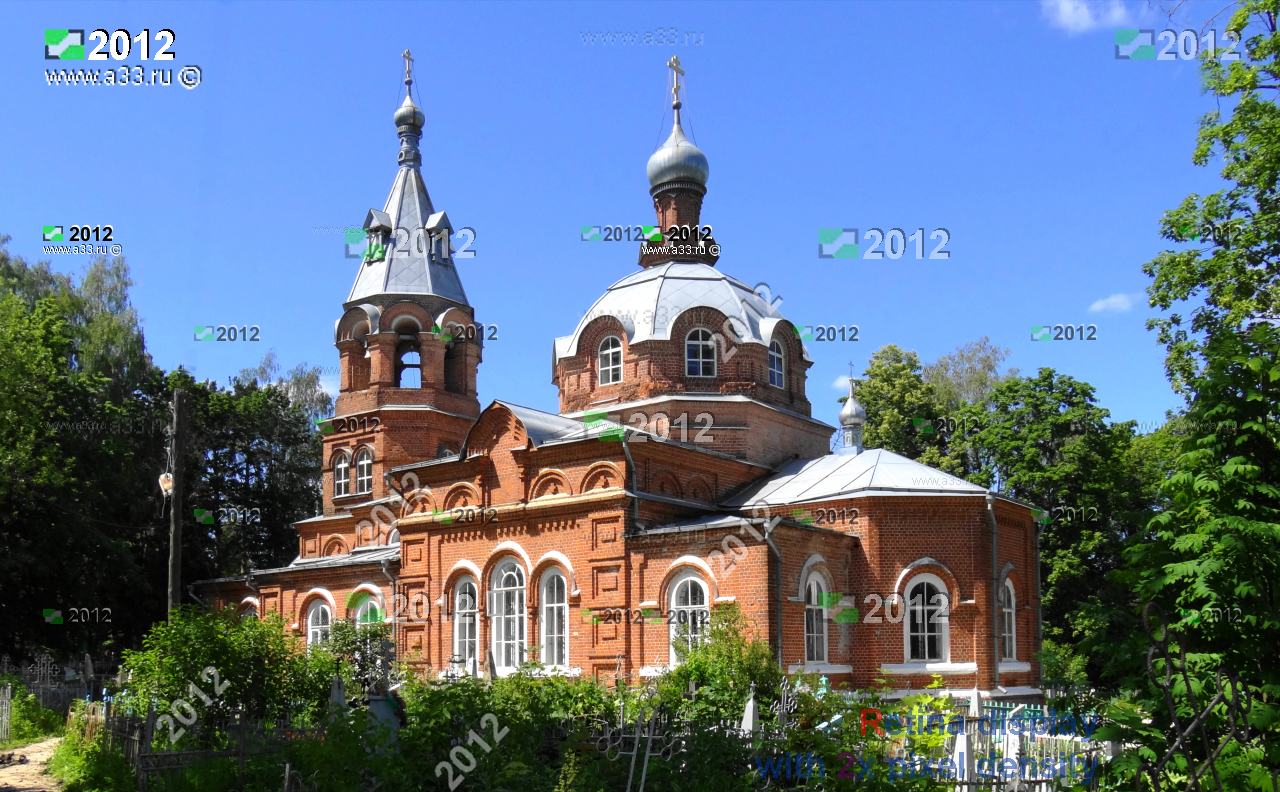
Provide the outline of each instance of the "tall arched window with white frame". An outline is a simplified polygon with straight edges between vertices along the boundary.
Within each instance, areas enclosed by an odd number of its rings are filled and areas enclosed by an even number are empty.
[[[679,662],[681,655],[701,641],[709,626],[709,599],[705,583],[694,573],[687,573],[675,581],[671,587],[668,602],[670,629],[670,663],[674,665]]]
[[[462,577],[454,587],[453,638],[452,644],[453,654],[468,675],[476,675],[478,667],[478,598],[476,581],[470,577]]]
[[[716,351],[713,334],[708,330],[703,328],[696,328],[687,334],[685,355],[686,363],[686,375],[692,377],[716,377]]]
[[[615,384],[622,381],[622,345],[619,337],[611,335],[602,340],[598,352],[599,385]]]
[[[774,387],[785,388],[785,357],[783,348],[780,342],[775,340],[770,343],[768,364],[769,366],[769,384]]]
[[[371,449],[363,448],[357,454],[355,459],[356,477],[356,494],[366,494],[372,492],[373,480],[373,455]]]
[[[567,588],[564,575],[557,569],[543,575],[540,595],[540,629],[541,633],[540,650],[540,661],[543,665],[559,669],[568,669],[568,615]]]
[[[904,622],[905,657],[908,662],[945,662],[949,660],[949,599],[945,584],[936,576],[928,573],[915,576],[909,583],[906,589],[907,617]]]
[[[335,459],[333,467],[333,482],[334,486],[333,491],[335,497],[347,496],[350,492],[350,457],[348,453],[344,451],[339,453]]]
[[[332,614],[329,605],[323,599],[317,599],[309,607],[307,613],[307,646],[316,646],[328,642],[332,623]]]
[[[1001,660],[1007,660],[1012,661],[1017,659],[1016,640],[1016,601],[1012,583],[1007,577],[999,591],[998,604],[1001,628],[1000,634]]]
[[[491,583],[491,621],[492,645],[497,671],[507,673],[513,671],[525,662],[526,650],[525,573],[514,559],[506,559],[494,571]]]
[[[811,571],[805,586],[805,663],[826,663],[828,658],[828,639],[825,615],[826,585],[821,575]]]

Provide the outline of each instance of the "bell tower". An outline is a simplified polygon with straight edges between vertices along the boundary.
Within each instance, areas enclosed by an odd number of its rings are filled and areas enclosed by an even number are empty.
[[[450,250],[451,224],[445,212],[435,209],[421,173],[422,157],[419,145],[426,116],[413,100],[412,55],[404,51],[406,96],[393,116],[400,142],[395,177],[383,209],[368,209],[363,226],[368,244],[334,333],[341,364],[340,390],[334,418],[324,423],[324,510],[327,515],[369,500],[389,496],[382,474],[397,466],[454,453],[480,411],[476,387],[477,370],[482,357],[483,327],[476,324]]]

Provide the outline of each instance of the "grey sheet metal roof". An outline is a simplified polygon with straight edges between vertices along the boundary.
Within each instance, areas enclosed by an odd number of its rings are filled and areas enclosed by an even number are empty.
[[[512,412],[525,428],[530,443],[535,447],[557,442],[597,438],[612,430],[618,433],[623,429],[622,425],[601,417],[588,420],[568,417],[502,401],[496,400],[489,405],[501,405]],[[469,444],[470,430],[462,445],[464,453]]]
[[[296,558],[288,566],[270,569],[254,570],[253,575],[275,574],[303,570],[361,565],[386,561],[400,561],[400,545],[395,545],[358,548],[351,553],[345,555],[310,558]]]
[[[811,459],[795,460],[783,466],[779,473],[748,489],[729,501],[727,505],[741,509],[757,506],[790,504],[831,499],[865,491],[909,493],[923,495],[986,495],[986,489],[884,449],[873,449],[857,454],[842,452]]]
[[[408,158],[399,168],[383,210],[369,209],[364,226],[365,230],[389,228],[385,256],[381,261],[361,262],[351,291],[347,299],[348,304],[382,295],[410,296],[435,295],[463,305],[469,305],[457,271],[452,259],[440,256],[439,245],[432,245],[430,232],[452,227],[445,213],[436,211],[430,198],[416,158]],[[417,139],[413,138],[406,143],[417,154]]]
[[[577,354],[579,338],[588,324],[599,316],[614,316],[625,328],[629,344],[651,340],[669,340],[673,321],[686,310],[696,307],[709,307],[720,311],[733,322],[732,327],[741,342],[767,344],[777,324],[785,319],[777,309],[744,283],[704,263],[673,262],[632,273],[613,284],[579,322],[573,334],[555,339],[554,352],[556,360]],[[723,328],[710,328],[717,333]]]

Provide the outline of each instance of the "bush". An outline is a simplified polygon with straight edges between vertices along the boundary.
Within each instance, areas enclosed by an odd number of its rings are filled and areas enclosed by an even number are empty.
[[[17,676],[0,676],[0,689],[7,685],[12,685],[9,740],[0,744],[0,748],[12,748],[38,741],[49,736],[60,734],[63,729],[64,719],[58,712],[41,706],[37,697],[26,688]]]
[[[136,787],[133,774],[120,751],[107,749],[103,733],[99,733],[91,739],[84,736],[85,718],[83,702],[75,702],[69,724],[62,740],[56,748],[49,762],[49,771],[65,785],[64,792],[132,792]]]

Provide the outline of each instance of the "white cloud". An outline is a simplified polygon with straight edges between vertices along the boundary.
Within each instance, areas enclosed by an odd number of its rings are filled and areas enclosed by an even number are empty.
[[[1128,24],[1132,20],[1129,10],[1121,0],[1041,0],[1041,11],[1051,25],[1072,34],[1085,32],[1106,26],[1116,26]]]
[[[832,388],[838,390],[843,391],[847,393],[849,386],[849,375],[839,375],[832,383]]]
[[[1128,312],[1142,297],[1142,293],[1117,293],[1093,302],[1088,309],[1090,313],[1113,312]]]

